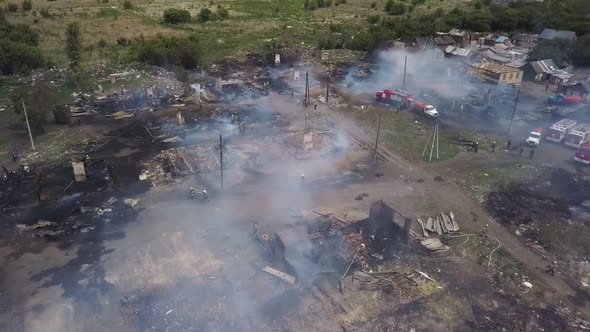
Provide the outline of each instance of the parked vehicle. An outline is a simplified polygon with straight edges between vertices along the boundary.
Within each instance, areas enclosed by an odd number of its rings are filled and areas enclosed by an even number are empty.
[[[542,128],[538,128],[530,132],[529,136],[526,140],[526,143],[529,145],[534,146],[538,146],[540,142],[542,134]]]
[[[590,145],[581,145],[576,153],[575,152],[574,159],[575,161],[588,165],[590,165]]]
[[[386,103],[388,104],[397,106],[402,105],[407,106],[411,104],[414,100],[411,94],[405,91],[397,89],[393,90],[386,89],[386,90],[376,92],[376,97],[377,101]]]
[[[562,142],[567,134],[572,128],[576,126],[577,122],[574,120],[568,119],[564,119],[554,124],[550,127],[545,135],[545,139],[549,141],[560,143]]]
[[[581,123],[572,128],[567,134],[565,138],[565,145],[578,148],[585,143],[590,143],[590,123]]]
[[[582,103],[583,99],[582,97],[578,96],[568,96],[561,94],[556,94],[558,95],[553,95],[548,97],[547,102],[552,105],[562,105],[575,104]]]
[[[416,101],[414,105],[415,109],[416,109],[421,112],[425,115],[429,117],[438,117],[439,114],[437,110],[433,105],[429,105],[425,103],[418,101]]]

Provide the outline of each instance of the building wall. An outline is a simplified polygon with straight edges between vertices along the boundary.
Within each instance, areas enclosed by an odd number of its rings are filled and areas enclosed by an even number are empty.
[[[506,84],[518,84],[522,82],[523,76],[523,71],[518,70],[520,71],[515,71],[513,72],[500,74],[500,77],[499,82]]]

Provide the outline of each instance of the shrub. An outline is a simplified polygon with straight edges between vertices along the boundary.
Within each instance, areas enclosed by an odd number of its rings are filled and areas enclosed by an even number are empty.
[[[131,40],[125,37],[119,37],[116,42],[117,42],[118,45],[126,47],[127,46],[131,45]]]
[[[129,10],[133,8],[133,3],[131,1],[127,0],[125,0],[123,3],[123,7],[125,10]]]
[[[474,8],[478,10],[480,10],[482,7],[483,6],[481,1],[478,1],[474,3]]]
[[[370,6],[372,9],[375,9],[377,5],[377,3],[376,2],[372,2]]]
[[[191,17],[190,13],[186,10],[173,8],[170,8],[165,10],[163,14],[164,20],[166,23],[173,24],[185,23],[190,22]]]
[[[225,20],[229,18],[229,12],[227,8],[220,6],[218,6],[217,13],[217,18],[221,20]],[[277,9],[276,7],[278,14],[278,6]]]
[[[23,12],[24,11],[28,11],[32,10],[32,1],[30,0],[23,0],[22,4],[21,4]]]
[[[71,123],[72,115],[70,111],[68,106],[64,105],[56,105],[54,110],[53,111],[54,119],[56,124],[66,125]]]
[[[377,24],[380,20],[380,16],[378,15],[369,15],[367,18],[367,22],[370,24]]]
[[[7,6],[7,10],[10,12],[16,12],[18,9],[18,5],[14,3],[8,3]]]
[[[210,9],[205,7],[206,8],[202,8],[198,15],[198,21],[201,23],[205,23],[214,19],[214,14]]]
[[[168,67],[173,67],[180,66],[187,69],[194,69],[199,65],[201,49],[197,38],[193,36],[184,38],[159,36],[151,39],[138,39],[134,46],[134,52],[137,60],[143,62],[153,65]]]
[[[48,9],[46,8],[44,8],[40,10],[39,13],[42,17],[47,18],[51,17],[51,15]]]
[[[392,0],[390,0],[386,3],[385,10],[386,12],[391,15],[401,15],[405,13],[407,8],[405,4],[401,3],[397,3]]]
[[[107,42],[103,39],[100,39],[98,42],[98,46],[101,48],[105,48],[107,46]]]

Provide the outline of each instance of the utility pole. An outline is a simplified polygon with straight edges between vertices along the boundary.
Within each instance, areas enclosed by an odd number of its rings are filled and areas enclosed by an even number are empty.
[[[326,105],[328,104],[329,94],[330,77],[331,72],[331,68],[329,66],[328,71],[327,81],[326,96]]]
[[[309,89],[309,76],[307,70],[306,72],[306,82],[304,98],[304,106],[306,107],[308,106],[310,102]]]
[[[31,131],[28,117],[25,105],[24,100],[22,100],[22,104],[26,122],[27,127],[31,143],[32,149],[33,150],[35,150],[35,147],[33,137]]]
[[[518,89],[516,97],[514,103],[513,110],[509,124],[507,134],[509,137],[511,129],[514,117],[517,110],[517,106],[519,101],[520,89]]]
[[[377,131],[376,138],[375,146],[374,151],[374,160],[378,159],[377,158],[377,154],[378,144],[380,131],[381,119],[382,113],[383,112],[379,111],[379,115]]]
[[[407,61],[407,56],[405,56],[404,70],[403,79],[403,88],[405,91],[406,83],[406,77]]]
[[[219,137],[220,141],[220,173],[221,177],[220,178],[221,190],[223,190],[223,151],[223,142],[222,135],[221,133]]]

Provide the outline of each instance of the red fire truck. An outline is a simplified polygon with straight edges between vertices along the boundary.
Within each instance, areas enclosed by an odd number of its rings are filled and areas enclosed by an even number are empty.
[[[572,128],[576,126],[576,121],[569,119],[563,119],[558,122],[552,125],[547,131],[545,135],[546,140],[554,142],[561,143],[567,134]]]
[[[590,145],[581,145],[576,153],[575,152],[574,159],[575,161],[588,165],[590,165]]]
[[[590,123],[581,123],[572,128],[566,135],[565,140],[565,145],[575,147],[579,147],[586,142],[590,141]]]
[[[398,106],[400,105],[409,106],[414,100],[410,93],[399,89],[393,90],[386,89],[386,90],[376,92],[376,97],[377,101],[386,103],[392,105]]]

